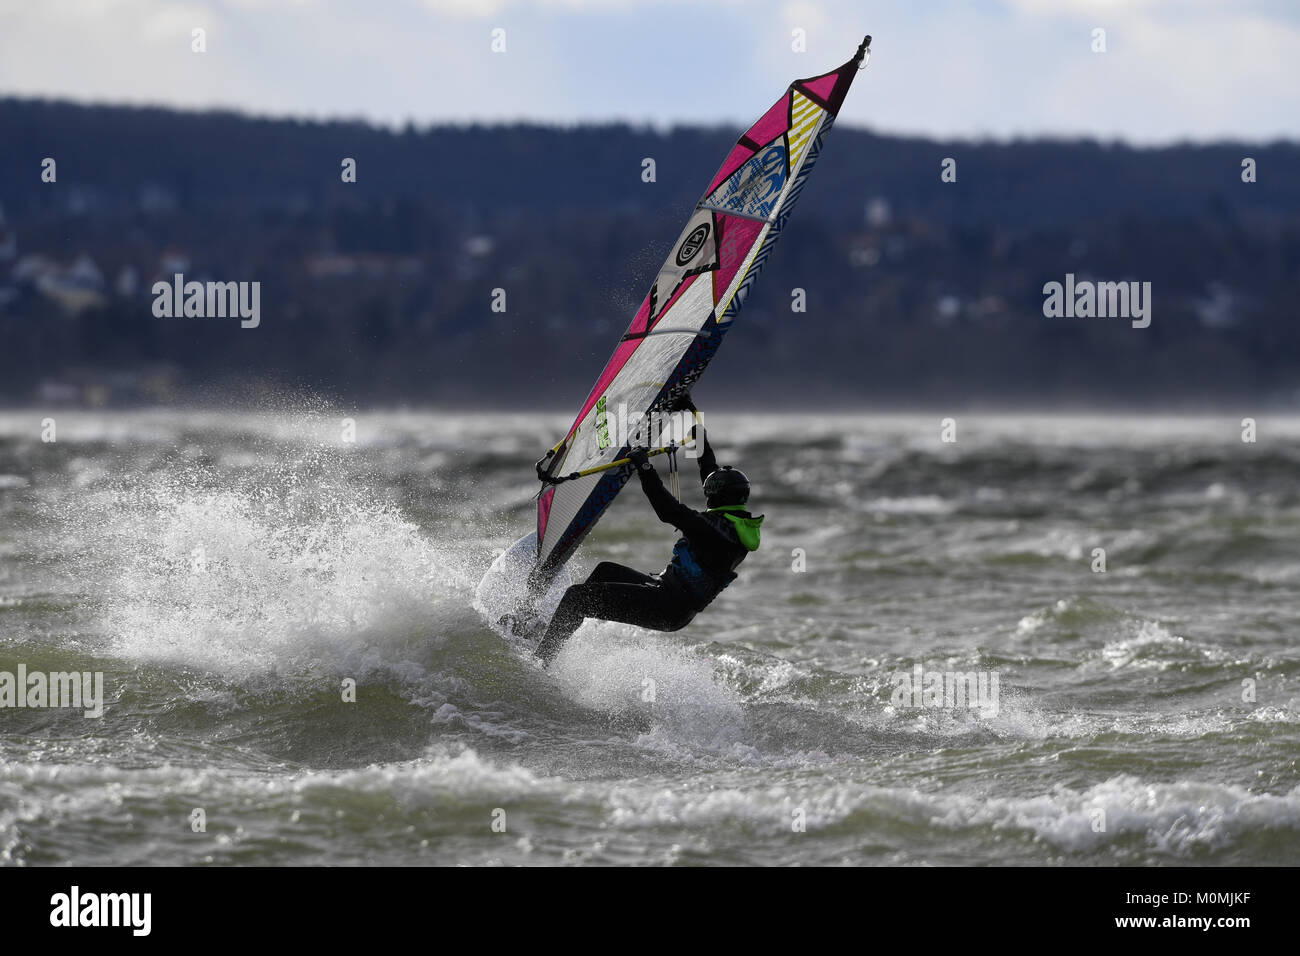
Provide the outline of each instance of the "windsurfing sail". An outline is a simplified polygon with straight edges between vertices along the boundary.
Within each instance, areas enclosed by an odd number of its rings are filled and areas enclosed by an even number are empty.
[[[624,459],[630,450],[625,429],[614,428],[615,422],[659,412],[689,390],[712,359],[783,230],[858,69],[866,64],[871,38],[867,36],[849,63],[822,75],[793,82],[782,97],[736,142],[701,198],[643,302],[581,408],[568,434],[536,465],[542,483],[537,512],[537,563],[531,576],[533,588],[543,588],[570,557],[633,473],[629,465],[577,475]]]

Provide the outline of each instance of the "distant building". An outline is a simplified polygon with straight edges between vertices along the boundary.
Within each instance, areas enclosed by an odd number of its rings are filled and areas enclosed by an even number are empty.
[[[45,256],[34,254],[29,254],[18,259],[11,272],[11,277],[14,282],[35,284],[44,275],[57,268],[56,264]]]
[[[866,206],[864,217],[867,225],[873,228],[882,228],[888,225],[892,218],[891,205],[887,199],[878,196],[870,199]]]
[[[140,209],[146,213],[155,214],[170,213],[176,209],[177,203],[174,193],[166,187],[158,183],[148,182],[140,187],[138,199]]]
[[[37,389],[37,398],[41,405],[48,406],[74,405],[79,404],[82,396],[82,391],[79,386],[64,382],[47,380],[40,383]]]
[[[185,274],[190,268],[191,260],[189,255],[181,251],[169,248],[161,254],[159,263],[160,277],[168,281],[177,273]]]
[[[139,276],[137,270],[132,266],[126,266],[119,273],[114,285],[115,291],[120,297],[127,298],[134,296],[139,289]]]
[[[134,371],[112,371],[76,366],[65,368],[57,379],[51,378],[42,380],[36,388],[36,398],[42,405],[92,407],[126,407],[140,405],[162,405],[174,403],[180,394],[180,380],[178,370],[169,364],[146,366]]]
[[[1225,284],[1218,282],[1212,282],[1209,287],[1207,297],[1194,299],[1193,305],[1202,326],[1215,329],[1228,328],[1238,323],[1240,300]]]
[[[35,284],[38,290],[70,314],[79,314],[88,309],[102,306],[106,301],[104,277],[92,258],[83,254],[67,269],[48,269],[39,276]]]
[[[422,274],[425,264],[419,257],[406,255],[393,255],[373,253],[352,255],[331,253],[308,256],[305,262],[306,271],[315,281],[346,278],[383,279],[391,277],[410,277]]]
[[[494,248],[495,243],[492,237],[485,235],[476,235],[467,238],[464,242],[463,247],[465,252],[472,257],[479,258],[490,255]]]

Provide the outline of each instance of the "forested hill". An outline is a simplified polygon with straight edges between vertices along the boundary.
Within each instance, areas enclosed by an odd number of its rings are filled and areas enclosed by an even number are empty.
[[[573,404],[585,391],[634,311],[687,216],[739,129],[514,126],[381,129],[358,123],[259,119],[236,115],[2,99],[0,108],[0,400],[185,401],[214,387],[301,386],[360,401]],[[938,142],[835,128],[784,237],[703,388],[737,402],[1181,405],[1234,400],[1294,405],[1300,352],[1300,150],[1295,143],[1184,145],[1148,150],[1086,141]],[[261,322],[154,316],[152,284],[179,271],[189,280],[260,282]],[[1045,317],[1043,286],[1068,274],[1080,280],[1151,282],[1151,325],[1140,330],[1121,318]],[[342,182],[341,163],[356,160],[356,182]],[[947,158],[955,160],[955,183],[940,178]],[[54,160],[55,182],[41,181],[46,158]],[[1247,157],[1258,181],[1241,180]]]

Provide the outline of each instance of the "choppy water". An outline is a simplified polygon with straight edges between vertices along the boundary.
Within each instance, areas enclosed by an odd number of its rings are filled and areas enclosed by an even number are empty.
[[[588,622],[546,674],[481,623],[472,592],[495,552],[532,528],[531,463],[567,426],[564,417],[360,415],[355,445],[340,444],[338,417],[321,412],[88,414],[56,413],[57,442],[41,442],[41,412],[0,414],[0,671],[103,671],[108,701],[101,720],[65,710],[0,709],[0,862],[9,864],[304,863],[1294,864],[1300,861],[1300,754],[1296,586],[1300,578],[1300,421],[1261,419],[1259,443],[1241,443],[1239,418],[1171,419],[958,417],[957,444],[940,444],[938,417],[709,417],[716,446],[754,479],[766,540],[736,583],[687,629],[672,635]],[[631,487],[587,543],[580,566],[609,558],[657,570],[673,539]],[[893,706],[894,675],[915,667],[998,676],[997,712]],[[1092,572],[1093,548],[1106,548],[1107,571]],[[648,732],[618,714],[649,712]],[[357,680],[357,702],[341,700],[346,678]],[[192,830],[193,809],[205,811],[206,832]]]

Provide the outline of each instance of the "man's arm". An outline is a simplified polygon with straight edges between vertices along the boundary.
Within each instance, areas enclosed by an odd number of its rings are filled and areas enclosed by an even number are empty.
[[[681,530],[689,539],[716,534],[715,529],[699,513],[680,502],[666,489],[644,450],[638,449],[630,455],[640,477],[643,490],[660,520]]]
[[[693,427],[692,431],[695,436],[696,441],[702,449],[698,459],[701,484],[707,479],[708,475],[717,469],[716,458],[707,438],[707,432],[704,426],[700,424]]]
[[[706,429],[702,422],[699,422],[698,411],[691,398],[689,391],[679,395],[665,406],[665,410],[672,412],[690,411],[695,415],[697,423],[691,428],[691,435],[696,443],[694,449],[699,451],[698,460],[701,484],[707,479],[708,475],[717,470],[716,458],[708,442]]]

